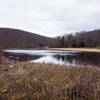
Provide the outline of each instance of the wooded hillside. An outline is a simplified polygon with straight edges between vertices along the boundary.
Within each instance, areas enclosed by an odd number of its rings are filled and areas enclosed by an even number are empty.
[[[51,47],[55,47],[57,43],[57,40],[52,38],[49,38],[44,36],[38,35],[33,33],[20,30],[16,29],[4,28],[0,28],[0,48],[32,48],[43,47],[47,46]]]
[[[62,37],[57,38],[59,39],[59,42],[58,47],[100,47],[100,30],[93,30],[95,31],[91,31],[85,32],[86,31],[82,32],[78,32],[73,35],[73,34],[66,35]]]

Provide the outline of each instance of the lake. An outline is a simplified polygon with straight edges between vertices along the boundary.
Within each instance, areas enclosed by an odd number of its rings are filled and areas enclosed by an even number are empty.
[[[9,64],[11,64],[16,61],[25,62],[23,61],[28,61],[38,63],[50,63],[62,65],[80,66],[92,66],[90,65],[95,66],[99,66],[100,64],[100,53],[85,52],[75,51],[68,51],[52,50],[18,50],[15,49],[11,50],[3,50],[2,55],[3,56],[0,56],[1,57],[4,56],[6,60],[7,60]]]

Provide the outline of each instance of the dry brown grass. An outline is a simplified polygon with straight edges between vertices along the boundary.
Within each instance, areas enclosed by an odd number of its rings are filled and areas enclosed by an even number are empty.
[[[100,49],[96,48],[47,48],[50,50],[65,50],[69,51],[67,50],[72,51],[76,51],[89,52],[100,52]]]
[[[28,63],[18,63],[14,65],[13,64],[13,68],[8,68],[8,70],[2,71],[1,70],[0,77],[0,100],[100,100],[100,69],[95,67],[74,67],[62,66],[50,64],[40,64],[32,63],[26,62]]]

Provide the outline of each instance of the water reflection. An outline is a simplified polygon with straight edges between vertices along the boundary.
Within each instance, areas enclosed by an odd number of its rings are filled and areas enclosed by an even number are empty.
[[[33,55],[35,56],[31,55],[30,55],[22,53],[21,54],[17,53],[5,52],[0,52],[0,64],[3,65],[11,65],[16,62],[22,62],[34,60],[39,58],[42,56],[37,56]]]
[[[65,59],[67,57],[63,56],[45,56],[43,57],[42,57],[36,60],[31,61],[34,62],[44,63],[42,62],[46,63],[49,63],[63,65],[70,65],[74,66],[75,64],[75,60],[72,60],[70,63],[69,60]]]
[[[69,64],[70,65],[81,65],[90,66],[88,65],[92,66],[90,65],[95,66],[100,66],[100,53],[94,53],[84,52],[80,52],[82,53],[77,53],[74,55],[58,56],[60,55],[55,56],[53,56],[59,60],[62,59],[62,61],[70,63]],[[67,66],[67,63],[65,63],[66,64]]]
[[[2,55],[1,57],[0,55],[0,59],[5,59],[3,58],[2,57],[2,56],[6,58],[6,59],[10,64],[17,60],[18,61],[31,61],[33,62],[44,63],[42,62],[47,63],[60,64],[60,65],[64,64],[65,65],[73,65],[71,66],[80,65],[85,65],[85,66],[89,65],[96,66],[100,66],[100,53],[92,53],[84,52],[68,51],[64,51],[48,50],[7,50],[9,51],[4,51]],[[0,60],[0,64],[1,62],[3,60]]]

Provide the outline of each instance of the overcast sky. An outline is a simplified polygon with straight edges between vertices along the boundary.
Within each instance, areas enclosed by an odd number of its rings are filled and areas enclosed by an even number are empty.
[[[32,32],[47,36],[53,37],[64,33],[68,33],[72,32],[88,30],[99,29],[100,27],[100,0],[0,0],[0,27],[5,27],[21,29]]]

